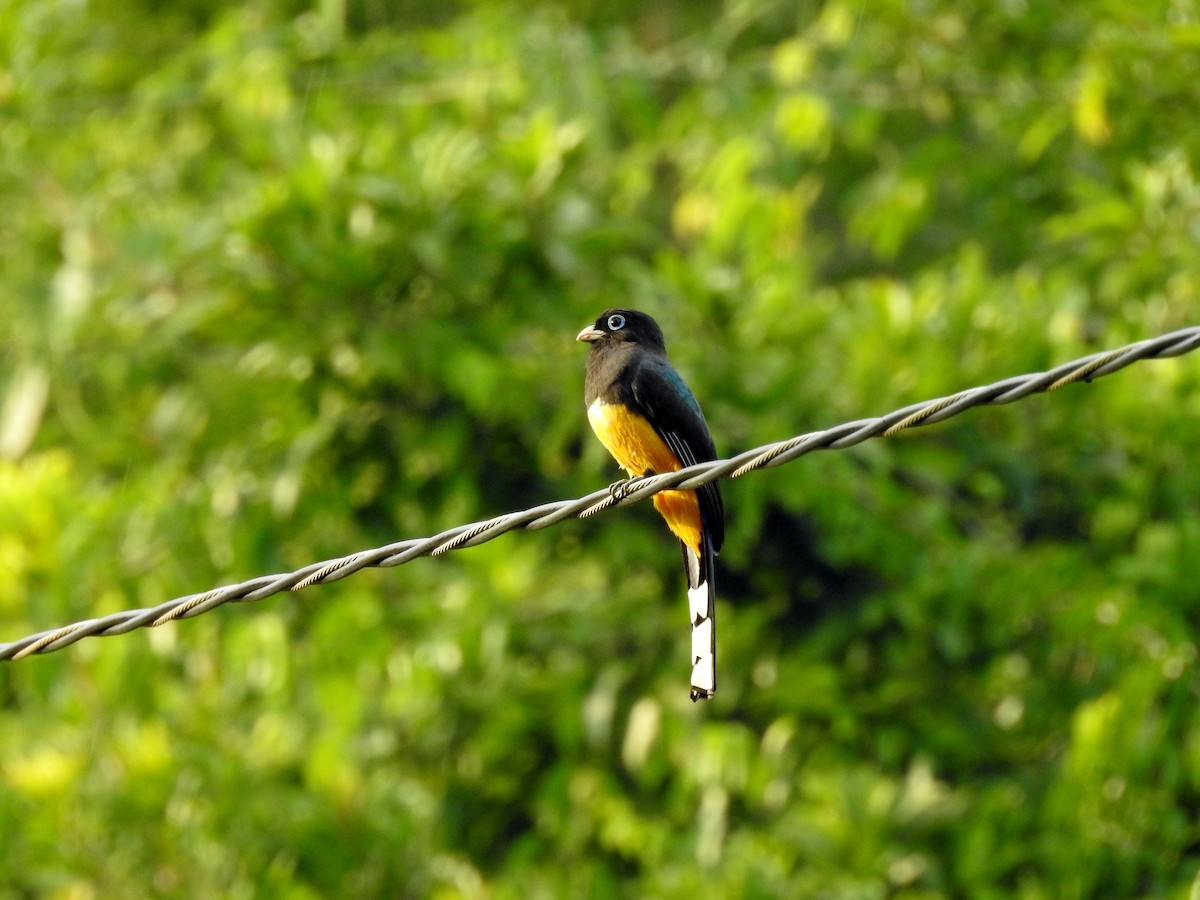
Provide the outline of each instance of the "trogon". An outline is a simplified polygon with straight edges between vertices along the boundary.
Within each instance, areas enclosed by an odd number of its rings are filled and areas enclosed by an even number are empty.
[[[600,315],[595,324],[582,330],[576,338],[591,344],[586,366],[585,399],[589,422],[600,441],[630,477],[660,474],[717,458],[714,444],[697,399],[668,361],[663,334],[658,324],[646,313],[628,309],[611,309]],[[716,691],[714,575],[714,558],[722,546],[724,534],[723,506],[717,483],[711,482],[696,490],[667,490],[654,495],[653,503],[681,544],[687,579],[692,632],[691,700],[708,699]]]

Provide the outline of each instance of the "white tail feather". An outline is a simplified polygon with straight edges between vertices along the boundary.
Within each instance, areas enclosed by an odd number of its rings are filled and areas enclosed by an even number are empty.
[[[691,700],[708,699],[715,693],[716,685],[715,651],[715,609],[712,570],[711,547],[706,547],[710,557],[702,561],[687,545],[682,545],[685,565],[689,585],[688,592],[690,619],[692,630],[692,651]]]
[[[707,619],[709,615],[709,608],[708,585],[706,581],[694,587],[689,587],[688,591],[689,605],[691,621],[695,623],[698,619]]]
[[[702,620],[694,620],[692,628],[692,654],[695,661],[710,654],[713,636],[713,625],[712,620],[707,618]]]
[[[693,667],[691,682],[693,691],[696,695],[692,699],[700,699],[710,697],[715,691],[715,669],[713,656],[709,655],[700,659]]]

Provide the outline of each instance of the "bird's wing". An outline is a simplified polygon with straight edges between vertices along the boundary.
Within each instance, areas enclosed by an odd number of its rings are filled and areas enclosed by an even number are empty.
[[[633,374],[632,389],[636,411],[643,415],[684,467],[717,458],[715,447],[699,405],[694,396],[682,379],[666,361],[652,356],[640,361]],[[724,515],[722,499],[716,482],[710,482],[697,490],[703,522],[711,537],[714,552],[719,552],[723,543],[724,531]]]

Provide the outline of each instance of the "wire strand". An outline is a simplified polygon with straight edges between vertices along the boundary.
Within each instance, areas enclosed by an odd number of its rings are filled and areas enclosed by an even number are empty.
[[[563,500],[452,528],[430,537],[407,540],[309,565],[292,572],[258,577],[240,583],[172,599],[154,607],[119,612],[34,634],[0,645],[0,662],[53,652],[90,636],[110,636],[200,615],[226,603],[256,601],[284,591],[298,591],[316,584],[330,583],[369,567],[391,568],[426,555],[440,556],[450,551],[479,545],[514,529],[534,530],[552,526],[568,518],[585,518],[611,508],[636,503],[666,489],[694,489],[720,478],[738,478],[746,473],[783,464],[818,449],[844,449],[874,437],[891,436],[905,429],[942,421],[976,406],[994,406],[1014,402],[1036,393],[1055,391],[1071,383],[1104,377],[1141,360],[1176,357],[1200,348],[1200,326],[1194,326],[1068,362],[1044,372],[1027,374],[915,404],[878,417],[858,420],[750,450],[731,458],[702,463],[668,473],[639,478],[623,483],[619,491],[603,489],[574,500]]]

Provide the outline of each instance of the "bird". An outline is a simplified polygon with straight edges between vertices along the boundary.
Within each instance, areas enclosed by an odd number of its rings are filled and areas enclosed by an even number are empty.
[[[653,317],[636,309],[608,309],[577,335],[577,340],[591,344],[586,363],[585,398],[588,420],[599,441],[632,479],[671,471],[717,458],[715,446],[698,401],[668,360],[663,332]],[[666,490],[655,495],[652,501],[681,545],[688,590],[692,646],[691,701],[711,698],[716,692],[716,652],[714,559],[722,548],[724,537],[724,509],[717,483],[711,482],[695,490]],[[616,482],[611,487],[618,495],[627,482]]]

